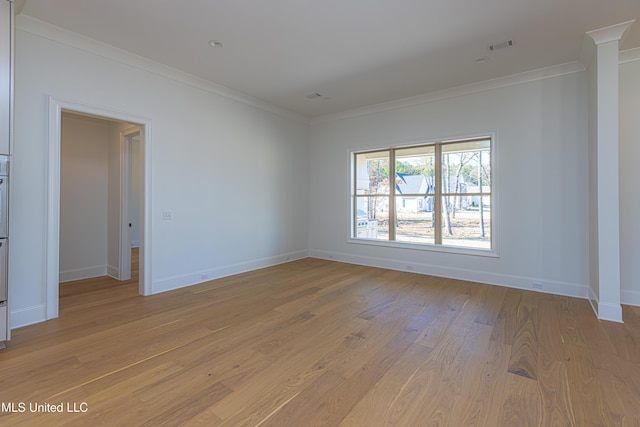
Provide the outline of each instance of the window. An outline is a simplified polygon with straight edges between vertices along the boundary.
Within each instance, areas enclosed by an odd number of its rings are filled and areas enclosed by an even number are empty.
[[[352,223],[353,227],[352,238],[367,241],[384,241],[423,245],[483,249],[492,249],[491,237],[492,217],[492,170],[491,159],[492,137],[482,137],[471,139],[439,142],[407,147],[398,147],[383,150],[353,153]]]

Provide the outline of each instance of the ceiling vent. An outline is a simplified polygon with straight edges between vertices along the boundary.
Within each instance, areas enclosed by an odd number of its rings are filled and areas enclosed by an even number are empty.
[[[494,51],[512,47],[514,44],[513,40],[509,40],[502,42],[496,43],[489,45],[489,51],[493,52]]]

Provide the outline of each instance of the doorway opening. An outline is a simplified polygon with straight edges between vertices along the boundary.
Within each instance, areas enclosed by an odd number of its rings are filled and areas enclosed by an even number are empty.
[[[137,236],[137,248],[134,253],[139,263],[138,293],[145,296],[152,293],[150,271],[150,179],[151,174],[150,151],[150,120],[67,101],[49,98],[49,171],[47,240],[47,290],[46,307],[47,319],[58,317],[59,282],[107,275],[123,282],[131,278],[132,230],[135,221]],[[63,122],[76,120],[76,146],[63,147]],[[83,130],[98,129],[102,140],[83,143]],[[69,163],[88,175],[80,180],[69,175]],[[80,160],[75,164],[67,157],[69,149],[80,149],[75,155],[89,157]],[[62,252],[71,248],[70,254]],[[91,202],[96,206],[86,206]]]
[[[140,144],[141,132],[138,126],[134,125],[119,132],[120,176],[120,195],[119,200],[121,224],[119,228],[120,238],[118,242],[119,256],[119,266],[117,278],[122,281],[131,279],[132,257],[132,250],[138,254],[140,245],[140,202],[142,198],[140,159]]]

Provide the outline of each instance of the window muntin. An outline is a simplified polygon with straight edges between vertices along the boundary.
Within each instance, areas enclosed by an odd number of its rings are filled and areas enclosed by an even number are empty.
[[[492,250],[491,237],[491,183],[491,150],[492,146],[490,136],[466,140],[448,141],[369,152],[354,153],[353,228],[352,238],[367,240],[399,242],[429,246],[433,245]]]
[[[389,187],[390,151],[379,151],[377,152],[359,153],[355,155],[355,204],[355,210],[353,214],[354,224],[354,238],[389,240],[389,199],[390,191]]]

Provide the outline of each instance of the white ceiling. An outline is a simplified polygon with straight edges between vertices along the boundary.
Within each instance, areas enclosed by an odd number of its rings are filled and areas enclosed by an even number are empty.
[[[312,117],[394,100],[498,77],[578,60],[585,32],[634,19],[639,21],[628,31],[621,49],[640,48],[640,0],[204,0],[17,0],[16,7],[21,13],[165,64],[308,117]],[[512,48],[490,52],[487,45],[510,40],[515,41]],[[209,47],[208,40],[219,40],[225,44],[220,50]],[[310,100],[307,95],[319,92],[323,97]]]

